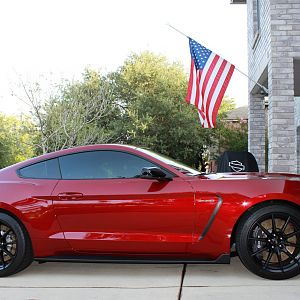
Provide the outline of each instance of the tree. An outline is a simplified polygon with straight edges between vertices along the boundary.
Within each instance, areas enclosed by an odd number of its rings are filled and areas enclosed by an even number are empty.
[[[52,151],[75,146],[97,143],[105,143],[111,140],[112,134],[108,128],[109,120],[114,117],[117,107],[114,103],[111,93],[110,85],[96,71],[86,70],[83,75],[83,82],[68,83],[61,87],[59,97],[54,97],[48,101],[45,107],[46,117],[46,134],[48,138],[47,143],[48,148]]]
[[[215,147],[213,156],[217,158],[221,154],[225,151],[247,151],[248,147],[248,126],[246,121],[240,120],[240,122],[232,123],[227,121],[227,115],[229,111],[233,110],[236,106],[233,99],[226,97],[223,98],[222,104],[219,111],[218,121],[216,131],[216,136]]]
[[[45,153],[75,146],[97,143],[104,143],[109,141],[112,135],[107,125],[110,119],[116,116],[117,107],[112,99],[111,86],[103,77],[95,71],[86,69],[83,75],[83,80],[75,82],[65,81],[54,89],[52,91],[48,97],[45,97],[39,83],[29,84],[21,83],[25,95],[21,99],[31,107],[31,112],[34,123],[38,132],[38,137],[36,140],[37,153]]]
[[[32,137],[33,124],[26,118],[21,119],[13,116],[6,116],[0,113],[0,168],[25,160],[34,156],[34,150],[31,145],[30,141]]]
[[[116,97],[123,105],[124,111],[121,122],[116,127],[122,132],[126,132],[124,142],[152,149],[153,150],[180,160],[188,164],[198,167],[200,163],[204,164],[204,156],[205,150],[212,142],[213,131],[210,129],[204,129],[200,126],[195,108],[186,104],[185,100],[187,83],[187,77],[181,65],[177,63],[169,63],[165,57],[155,55],[149,52],[144,52],[140,55],[134,54],[128,58],[117,74],[113,74],[114,84],[118,90]]]

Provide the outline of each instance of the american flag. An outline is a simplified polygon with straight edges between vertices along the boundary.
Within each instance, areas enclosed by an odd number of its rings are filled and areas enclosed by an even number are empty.
[[[216,123],[217,114],[225,92],[233,73],[235,66],[192,39],[189,37],[189,41],[191,56],[191,66],[187,97],[186,100],[189,104],[195,105],[197,107],[201,124],[205,128],[211,128],[215,127]]]

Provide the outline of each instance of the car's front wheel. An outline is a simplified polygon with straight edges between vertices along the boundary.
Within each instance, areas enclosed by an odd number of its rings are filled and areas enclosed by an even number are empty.
[[[22,270],[28,266],[32,261],[32,252],[31,243],[24,228],[12,217],[4,213],[0,213],[0,277],[8,276],[16,273]]]
[[[238,254],[243,264],[252,272],[264,278],[277,280],[290,278],[300,274],[300,214],[298,210],[288,205],[273,204],[268,205],[253,209],[244,215],[239,224],[236,234],[236,246]]]

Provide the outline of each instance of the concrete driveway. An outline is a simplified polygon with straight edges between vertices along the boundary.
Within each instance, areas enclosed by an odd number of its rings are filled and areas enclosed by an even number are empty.
[[[66,300],[81,299],[147,299],[156,300],[161,299],[165,300],[188,299],[249,299],[253,300],[264,299],[300,299],[300,277],[284,281],[275,281],[265,280],[251,274],[243,267],[238,259],[233,258],[231,265],[175,265],[139,265],[117,264],[48,263],[42,264],[33,263],[28,269],[14,276],[0,279],[0,299],[32,299],[62,299]]]

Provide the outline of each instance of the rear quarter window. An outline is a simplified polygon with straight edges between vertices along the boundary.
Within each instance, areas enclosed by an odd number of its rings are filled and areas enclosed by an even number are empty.
[[[60,169],[59,168],[58,159],[52,159],[45,161],[41,162],[28,166],[22,168],[18,170],[18,172],[19,176],[23,178],[44,179],[61,179]]]

